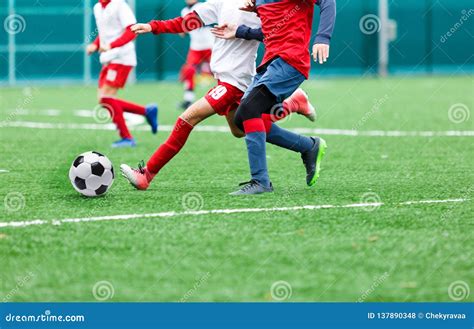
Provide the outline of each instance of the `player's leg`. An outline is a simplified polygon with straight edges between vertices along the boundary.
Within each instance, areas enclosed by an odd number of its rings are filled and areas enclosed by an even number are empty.
[[[277,146],[285,148],[300,153],[306,169],[306,181],[308,186],[314,186],[319,176],[321,162],[325,154],[326,147],[326,143],[324,140],[317,137],[310,137],[313,142],[312,148],[306,150],[306,147],[300,148],[307,140],[305,136],[298,135],[283,129],[273,123],[281,118],[281,116],[275,117],[269,114],[263,114],[262,116],[267,136],[267,142]],[[234,122],[235,111],[232,111],[226,118],[232,134],[237,138],[241,138],[245,137],[245,134]],[[288,143],[288,140],[292,141],[297,139],[296,143],[292,142]]]
[[[236,110],[232,110],[226,115],[226,119],[230,129],[233,136],[237,138],[241,138],[245,137],[245,132],[244,134],[243,130],[238,127],[237,126],[234,121],[235,120],[235,116]]]
[[[314,186],[319,177],[321,162],[323,160],[327,146],[325,141],[318,137],[309,137],[291,132],[280,127],[274,123],[292,113],[297,113],[306,116],[309,120],[314,121],[316,117],[316,113],[314,108],[309,101],[305,92],[299,87],[292,95],[283,102],[284,109],[282,114],[268,113],[261,115],[265,125],[267,136],[267,142],[280,147],[296,152],[300,153],[304,165],[306,170],[306,182],[308,186]]]
[[[119,103],[122,108],[124,112],[132,113],[138,115],[144,116],[151,128],[152,133],[156,135],[158,128],[158,106],[155,104],[149,104],[145,106],[141,105],[122,99],[117,98],[117,102]],[[116,74],[111,76],[112,81],[108,81],[108,83],[111,83],[119,88],[123,88],[133,67],[124,65],[116,64],[110,64],[111,69],[115,70]]]
[[[311,121],[315,121],[316,117],[316,111],[313,105],[309,101],[307,94],[299,87],[290,97],[283,101],[282,105],[278,111],[271,111],[271,113],[264,113],[262,116],[267,134],[271,130],[272,123],[277,122],[294,113],[297,113],[306,117]],[[232,110],[225,116],[230,129],[234,137],[239,138],[245,137],[245,133],[234,123],[236,110]]]
[[[251,181],[245,185],[238,191],[235,192],[231,195],[239,195],[258,194],[273,191],[272,185],[270,181],[267,168],[266,153],[266,130],[262,115],[265,112],[270,112],[271,108],[277,104],[277,100],[275,96],[269,92],[265,86],[260,85],[255,87],[252,86],[241,103],[237,110],[234,121],[235,125],[244,131],[250,169],[251,175]]]
[[[185,63],[181,69],[180,75],[180,79],[184,85],[184,90],[183,101],[180,106],[184,109],[186,109],[193,103],[195,99],[195,95],[194,91],[195,87],[195,82],[194,78],[196,73],[196,66],[200,63],[201,59],[199,52],[194,50],[190,49],[188,53],[187,58]]]
[[[108,64],[106,70],[101,75],[101,89],[106,87],[105,94],[113,92],[113,97],[115,97],[115,101],[113,102],[118,109],[122,114],[123,119],[123,112],[127,112],[139,115],[145,116],[146,119],[151,128],[152,133],[156,134],[158,127],[158,108],[156,104],[150,104],[146,106],[139,105],[116,97],[118,90],[124,88],[129,75],[133,67],[119,64]],[[124,141],[125,147],[128,141]]]
[[[123,110],[120,104],[116,100],[116,96],[119,88],[113,85],[109,84],[107,80],[109,73],[109,66],[104,66],[101,71],[99,79],[99,84],[98,97],[100,105],[106,109],[107,109],[111,116],[112,120],[116,126],[120,136],[122,139],[112,144],[112,147],[134,147],[135,143],[131,134],[126,124],[123,114]]]
[[[301,154],[302,159],[306,169],[306,181],[308,186],[313,186],[319,177],[321,162],[325,154],[326,148],[326,142],[322,139],[318,137],[309,137],[291,132],[278,126],[273,121],[270,114],[266,113],[261,116],[266,135],[266,142]],[[274,97],[265,85],[261,85],[247,97],[256,98],[268,98],[267,108],[274,98]],[[245,118],[236,117],[237,124],[245,119]],[[259,170],[265,174],[263,163]],[[251,173],[258,173],[257,169],[251,169]],[[259,155],[249,154],[249,161],[252,156],[256,157]],[[259,176],[252,174],[252,178],[255,179]],[[255,163],[255,159],[248,163]],[[241,115],[239,112],[237,115]]]
[[[325,143],[320,143],[320,140],[293,133],[277,126],[273,123],[269,124],[263,117],[264,113],[270,114],[277,104],[279,99],[284,98],[284,95],[291,95],[298,87],[304,79],[302,75],[283,61],[275,60],[265,71],[256,76],[253,84],[246,95],[236,114],[235,121],[237,126],[244,129],[252,180],[251,182],[232,195],[243,195],[263,193],[272,190],[266,162],[266,156],[265,141],[290,150],[301,153],[302,155],[311,153],[311,149],[316,151],[316,157],[312,165],[306,162],[313,160],[312,156],[303,157],[307,171],[307,176],[312,176],[308,180],[308,185],[313,185],[319,174],[320,164],[316,164],[317,158],[321,160],[325,150],[320,150],[319,145],[325,148]]]
[[[296,113],[304,116],[308,119],[313,122],[316,120],[316,112],[314,107],[310,102],[308,97],[306,93],[302,88],[298,88],[292,95],[283,101],[281,105],[274,108],[271,112],[269,118],[274,122],[281,120],[292,113]]]
[[[146,190],[155,176],[173,157],[177,155],[185,144],[194,127],[202,121],[216,113],[206,98],[201,98],[187,109],[177,120],[171,133],[166,141],[162,144],[159,147],[147,162],[146,166],[140,164],[138,169],[134,169],[124,164],[120,165],[122,173],[134,187],[140,190]]]

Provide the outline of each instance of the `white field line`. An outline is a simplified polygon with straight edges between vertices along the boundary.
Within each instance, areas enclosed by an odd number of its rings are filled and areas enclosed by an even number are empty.
[[[0,169],[0,173],[8,173],[9,171],[4,169]]]
[[[380,202],[378,203],[361,203],[342,205],[312,205],[285,207],[263,208],[248,208],[226,209],[205,210],[176,212],[175,211],[141,214],[130,214],[106,216],[94,217],[72,218],[48,220],[39,219],[23,221],[0,222],[0,228],[19,228],[31,226],[45,225],[49,224],[58,225],[69,223],[93,222],[127,220],[151,218],[166,218],[182,216],[196,216],[209,215],[230,214],[253,213],[276,212],[284,212],[306,210],[336,209],[349,208],[374,208],[383,206],[385,204]],[[458,203],[467,201],[469,199],[447,199],[443,200],[431,200],[409,201],[399,203],[394,205],[403,206],[425,204]]]
[[[337,129],[322,129],[300,128],[289,128],[295,132],[305,134],[327,135],[346,136],[359,137],[357,136],[380,137],[474,137],[474,131],[384,131],[380,130],[364,131]],[[0,122],[0,127],[10,127],[36,129],[50,129],[69,130],[73,129],[84,130],[115,130],[114,124],[86,124],[64,123],[31,122],[29,121],[12,121],[10,122]],[[198,126],[193,130],[200,132],[206,132],[229,133],[228,126],[205,125],[203,126]],[[173,126],[167,125],[160,125],[158,130],[168,132],[172,131]],[[137,126],[134,130],[149,131],[149,126]]]

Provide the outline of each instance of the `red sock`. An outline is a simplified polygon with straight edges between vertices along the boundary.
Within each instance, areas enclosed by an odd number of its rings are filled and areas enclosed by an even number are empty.
[[[124,118],[123,114],[123,110],[118,101],[114,98],[107,97],[103,97],[100,102],[102,106],[108,110],[112,118],[112,120],[115,124],[118,130],[121,137],[124,138],[131,139],[133,138],[129,131]]]
[[[146,111],[145,107],[137,104],[133,103],[120,99],[115,99],[118,104],[120,104],[120,105],[123,110],[123,111],[140,115],[145,115]]]
[[[278,120],[274,120],[275,118],[275,116],[270,114],[265,114],[267,113],[263,114],[262,115],[261,119],[262,118],[265,128],[266,133],[269,133],[271,129],[272,123]]]
[[[195,87],[194,77],[196,73],[196,69],[193,65],[189,64],[185,64],[182,68],[180,74],[180,78],[183,83],[184,81],[185,90],[188,90],[193,91]]]
[[[193,128],[194,127],[182,119],[178,118],[173,130],[165,143],[162,144],[151,157],[148,161],[147,166],[148,171],[152,174],[156,174],[180,151],[186,142]]]

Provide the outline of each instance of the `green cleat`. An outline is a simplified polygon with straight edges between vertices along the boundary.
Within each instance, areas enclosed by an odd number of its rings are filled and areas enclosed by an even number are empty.
[[[305,166],[306,170],[306,179],[307,185],[311,187],[315,185],[319,177],[321,168],[321,163],[324,157],[327,147],[326,141],[324,139],[317,137],[311,137],[315,143],[312,149],[304,153],[302,153],[301,157]]]

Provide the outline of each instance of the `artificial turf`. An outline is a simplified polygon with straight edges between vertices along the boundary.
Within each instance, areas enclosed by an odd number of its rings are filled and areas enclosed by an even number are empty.
[[[285,281],[292,291],[282,299],[289,301],[453,301],[448,289],[453,282],[461,281],[471,287],[474,280],[472,231],[473,227],[474,151],[473,136],[458,137],[431,136],[390,137],[323,135],[329,146],[320,180],[315,188],[306,187],[303,167],[298,154],[269,146],[267,156],[275,193],[252,197],[229,197],[237,184],[249,178],[244,141],[222,132],[194,132],[185,148],[157,177],[150,190],[143,192],[134,191],[122,177],[117,177],[109,193],[104,197],[92,199],[82,197],[71,187],[67,173],[76,155],[91,150],[102,152],[112,160],[117,171],[121,162],[133,165],[149,155],[168,135],[164,130],[156,135],[132,128],[139,146],[134,149],[111,149],[110,145],[117,137],[114,131],[79,129],[39,129],[10,127],[20,121],[36,122],[94,124],[93,118],[75,116],[75,110],[95,107],[94,87],[64,86],[0,89],[0,171],[0,195],[0,222],[14,222],[41,219],[52,222],[44,225],[0,228],[0,299],[11,301],[97,301],[92,289],[98,282],[107,281],[114,291],[107,301],[269,301],[277,299],[271,288],[276,282]],[[288,128],[325,128],[364,131],[473,131],[474,77],[446,77],[392,78],[383,80],[368,78],[310,81],[303,84],[318,112],[318,121],[314,124],[295,114],[281,125]],[[121,94],[125,98],[142,103],[154,101],[160,105],[160,122],[171,126],[179,113],[176,109],[182,90],[176,83],[132,85]],[[187,210],[293,207],[307,205],[328,205],[339,206],[376,201],[384,204],[377,207],[341,207],[313,210],[296,210],[218,214],[182,214]],[[177,212],[173,217],[137,218],[125,220],[54,224],[53,220],[148,213]],[[449,110],[456,104],[463,104],[467,114],[462,120],[450,117]],[[464,199],[460,202],[417,204],[400,204],[409,201]],[[225,118],[209,118],[208,125],[225,126]],[[46,115],[48,109],[60,110],[54,116]],[[17,196],[20,206],[8,204]],[[461,300],[473,302],[473,294],[468,295]]]

